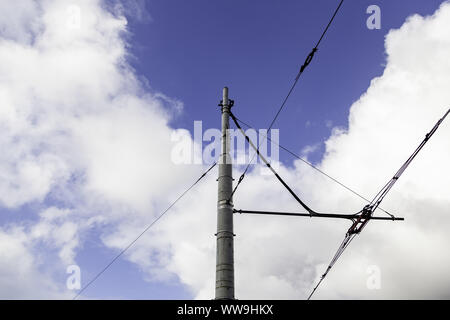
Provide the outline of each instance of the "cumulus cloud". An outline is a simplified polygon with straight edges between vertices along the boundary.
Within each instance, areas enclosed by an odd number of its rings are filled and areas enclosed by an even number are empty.
[[[128,63],[127,23],[122,6],[106,8],[101,0],[59,1],[2,2],[0,6],[0,146],[5,152],[0,153],[0,206],[19,210],[24,204],[37,203],[44,207],[26,222],[14,223],[0,230],[0,272],[0,295],[7,298],[28,297],[66,297],[64,284],[56,283],[51,268],[41,257],[56,252],[55,265],[75,263],[87,230],[97,226],[104,246],[116,250],[126,247],[159,212],[199,175],[202,167],[193,165],[176,165],[171,160],[172,150],[171,137],[178,132],[167,125],[175,112],[182,112],[182,103],[155,91],[139,79]],[[449,105],[450,4],[446,3],[430,17],[411,16],[400,29],[390,31],[385,42],[387,58],[385,71],[350,108],[348,129],[336,128],[325,142],[326,152],[319,166],[366,196],[374,195],[407,157]],[[407,218],[404,223],[372,222],[352,244],[316,295],[321,298],[449,298],[450,277],[446,276],[450,258],[445,252],[450,239],[447,232],[450,182],[445,173],[450,159],[448,144],[450,125],[445,122],[383,204],[384,208]],[[251,216],[236,216],[236,293],[238,298],[289,299],[306,297],[342,239],[349,223],[339,221]],[[212,174],[128,251],[124,257],[139,266],[149,281],[179,281],[190,289],[193,297],[209,299],[214,295],[216,200],[215,178]],[[296,160],[292,169],[280,165],[280,173],[317,211],[357,212],[365,204]],[[298,206],[273,177],[254,170],[246,179],[235,198],[236,208],[299,211]],[[367,283],[373,264],[380,269],[381,289],[369,291]]]
[[[29,242],[28,236],[22,228],[17,227],[7,229],[3,228],[0,229],[0,281],[1,285],[0,296],[1,299],[12,299],[16,298],[27,299],[36,299],[36,297],[43,299],[57,299],[70,298],[71,294],[59,286],[55,284],[50,274],[45,270],[39,269],[42,265]]]

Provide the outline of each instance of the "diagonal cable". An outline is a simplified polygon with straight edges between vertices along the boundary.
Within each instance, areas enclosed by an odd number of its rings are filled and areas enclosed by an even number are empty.
[[[302,207],[306,210],[307,210],[310,215],[318,215],[318,213],[313,210],[304,203],[298,196],[280,176],[270,164],[267,160],[260,152],[255,145],[247,135],[240,125],[236,118],[232,112],[230,112],[230,116],[238,128],[249,144],[255,151],[256,153],[264,163],[266,166],[289,192]]]
[[[321,277],[319,281],[310,294],[307,299],[309,301],[314,294],[331,269],[352,241],[355,238],[356,234],[346,234],[346,235],[343,241],[338,249],[336,253],[324,274]]]
[[[406,169],[429,140],[439,127],[444,120],[450,113],[450,109],[449,108],[442,118],[440,118],[430,132],[426,134],[424,139],[411,155],[395,174],[391,180],[387,183],[375,197],[370,204],[365,206],[360,217],[354,221],[353,225],[349,229],[346,234],[344,241],[339,248],[329,265],[326,271],[322,276],[320,280],[307,299],[309,300],[322,282],[328,273],[356,235],[362,231],[372,216],[374,211],[377,209],[384,198]]]
[[[82,288],[74,297],[73,300],[75,300],[91,285],[121,256],[131,247],[151,228],[180,200],[198,183],[216,166],[217,162],[216,162],[206,171],[189,187],[175,200],[149,225],[132,241],[113,258],[101,271],[97,273],[95,277],[89,281],[87,285]]]
[[[286,103],[294,89],[296,85],[304,71],[308,66],[311,62],[315,54],[318,50],[318,47],[328,30],[335,18],[344,1],[345,0],[341,0],[332,17],[323,32],[320,38],[305,60],[298,73],[291,87],[274,117],[270,124],[268,128],[268,132],[270,131],[284,108]],[[252,157],[238,181],[231,194],[231,197],[227,200],[230,202],[234,194],[243,180],[250,166],[257,155],[258,152],[255,152]],[[266,140],[262,141],[259,141],[257,148],[258,151],[261,144]]]
[[[347,190],[360,198],[368,203],[372,202],[367,198],[363,196],[359,193],[344,184],[335,178],[326,173],[322,170],[308,161],[298,155],[287,148],[281,145],[274,141],[266,135],[263,134],[263,138],[265,136],[268,141],[274,144],[285,151],[290,154],[294,157],[303,162],[320,173]],[[245,122],[238,118],[234,115],[237,121],[243,125],[251,129],[256,130],[253,126]],[[378,209],[388,214],[391,218],[395,216],[380,207]]]

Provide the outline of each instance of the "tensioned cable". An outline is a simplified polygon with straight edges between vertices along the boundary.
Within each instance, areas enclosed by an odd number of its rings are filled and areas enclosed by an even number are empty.
[[[118,254],[106,266],[85,286],[74,296],[73,300],[77,299],[77,297],[81,295],[82,291],[83,292],[103,274],[107,269],[133,245],[153,226],[181,199],[198,183],[216,166],[217,162],[216,162],[207,170],[189,187],[174,201],[149,225],[132,241]]]
[[[324,37],[329,28],[338,12],[343,3],[343,0],[341,0],[338,6],[333,15],[324,31],[321,36],[319,40],[315,46],[315,48],[317,48]]]
[[[310,294],[306,300],[310,300],[313,295],[316,291],[317,289],[325,278],[328,273],[352,241],[355,238],[356,234],[346,234],[346,235],[338,250],[327,268],[325,272],[321,277],[319,281]]]
[[[315,53],[318,51],[318,47],[328,30],[335,18],[344,1],[345,0],[341,0],[332,17],[323,32],[320,38],[314,47],[305,60],[298,73],[295,79],[293,84],[274,117],[269,126],[268,133],[272,128],[274,124],[281,112],[284,108],[286,103],[294,89],[300,77],[303,73],[306,68],[311,62],[313,58]],[[258,153],[256,151],[252,158],[249,162],[244,171],[240,177],[228,200],[230,202],[232,198],[237,189],[242,182],[249,168]],[[259,150],[260,144],[265,141],[259,141],[258,145],[257,150]]]
[[[357,234],[359,234],[367,224],[373,214],[387,194],[413,160],[436,131],[440,125],[450,112],[450,108],[438,121],[429,133],[426,134],[425,138],[395,174],[391,180],[380,190],[368,206],[366,206],[362,211],[362,215],[356,220],[354,222],[347,232],[344,240],[327,268],[326,272],[321,277],[321,278],[307,299],[310,300],[310,299],[331,269],[347,247]]]
[[[404,163],[391,179],[380,191],[373,199],[368,207],[371,215],[373,214],[388,193],[417,155],[421,151],[425,145],[437,130],[441,124],[450,112],[450,108],[438,121],[429,133],[427,133],[424,139],[416,149],[413,153]],[[359,229],[359,231],[363,229],[367,222],[367,220]]]
[[[238,120],[230,110],[229,114],[236,126],[238,128],[249,144],[256,152],[259,157],[264,163],[267,167],[275,176],[282,184],[294,198],[308,213],[310,217],[328,217],[331,215],[328,213],[320,213],[315,211],[306,205],[299,197],[290,187],[280,176],[270,164],[268,160],[261,154],[255,145],[248,136],[239,124]],[[355,215],[349,215],[353,217],[351,219],[355,225],[355,221],[361,221],[362,217],[367,211],[364,209],[354,214]],[[334,216],[350,216],[348,215],[335,214],[331,214]],[[388,218],[394,220],[400,220],[389,214],[392,217]]]
[[[349,187],[339,181],[315,166],[311,163],[290,150],[274,141],[267,136],[269,135],[262,135],[265,136],[268,141],[274,144],[293,156],[294,157],[303,162],[317,171],[331,180],[344,188],[368,203],[372,202],[367,198],[363,196]],[[234,115],[237,121],[249,128],[255,130],[256,130],[253,126],[245,122],[238,118]],[[391,217],[395,217],[392,214],[380,207],[379,208],[379,209],[387,214]]]
[[[332,259],[325,272],[321,277],[317,285],[315,286],[307,299],[309,300],[323,281],[329,272],[358,233],[359,234],[371,219],[376,209],[377,209],[384,198],[401,176],[413,160],[429,140],[450,112],[450,108],[439,121],[435,125],[430,132],[426,134],[425,138],[416,149],[413,153],[400,168],[393,177],[377,194],[372,201],[361,210],[357,218],[353,220],[353,224],[348,230],[343,241]],[[231,117],[237,127],[246,139],[252,148],[255,149],[256,153],[278,179],[294,197],[308,212],[312,216],[316,216],[325,215],[315,212],[303,203],[299,198],[276,172],[264,156],[263,157],[240,125],[238,119],[230,112]],[[391,216],[394,221],[394,216]],[[251,127],[250,125],[246,124],[247,126]]]

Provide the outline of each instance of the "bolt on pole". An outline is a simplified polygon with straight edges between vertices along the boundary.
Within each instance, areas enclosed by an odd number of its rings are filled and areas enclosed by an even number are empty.
[[[232,187],[233,189],[232,166],[232,160],[230,154],[230,147],[229,124],[230,110],[233,104],[232,100],[228,100],[228,87],[223,88],[223,100],[221,101],[222,127],[221,152],[219,159],[218,194],[217,217],[217,229],[216,276],[215,299],[220,300],[226,300],[235,299],[234,294],[234,249],[233,216]]]

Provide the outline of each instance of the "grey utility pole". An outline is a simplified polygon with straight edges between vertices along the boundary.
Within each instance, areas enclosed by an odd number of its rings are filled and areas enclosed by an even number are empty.
[[[230,147],[229,124],[230,110],[234,102],[228,99],[228,87],[223,88],[223,99],[220,103],[222,115],[222,128],[221,151],[219,159],[218,194],[217,219],[217,234],[216,277],[215,299],[234,299],[234,250],[233,215],[232,190],[233,186],[232,169],[232,160],[230,156]]]

